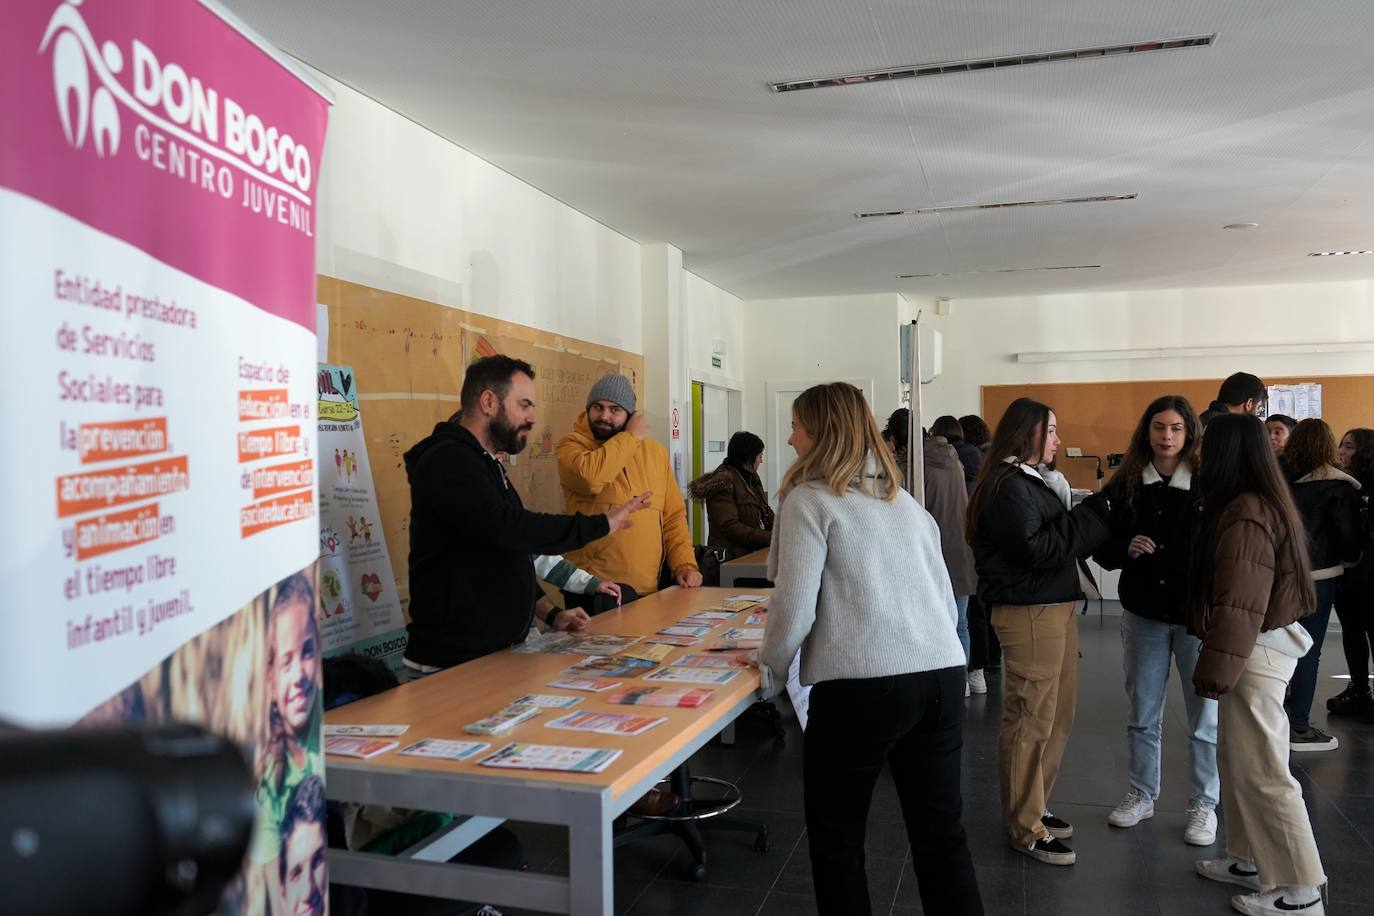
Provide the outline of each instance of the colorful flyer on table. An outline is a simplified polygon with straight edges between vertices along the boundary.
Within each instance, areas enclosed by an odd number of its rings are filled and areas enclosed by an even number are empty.
[[[589,675],[608,677],[639,677],[658,667],[656,663],[642,661],[637,659],[591,658],[572,668],[563,670],[560,675],[566,677],[581,677]]]
[[[588,773],[601,773],[623,753],[617,749],[597,749],[528,744],[509,744],[478,763],[482,766],[505,768],[545,770]]]
[[[622,653],[614,658],[633,659],[649,662],[656,664],[663,662],[673,650],[672,645],[652,644],[648,643],[631,648]]]
[[[696,646],[703,641],[699,638],[695,638],[684,636],[663,634],[661,631],[659,633],[646,639],[647,643],[659,644],[674,647],[685,647]]]
[[[575,676],[566,676],[547,683],[551,687],[598,693],[607,691],[620,686],[620,681],[608,678]]]
[[[737,654],[715,654],[711,655],[684,655],[670,664],[675,667],[698,668],[718,668],[722,669],[748,667],[749,663],[747,659]]]
[[[327,724],[322,727],[325,737],[340,736],[395,737],[404,734],[408,729],[409,725],[347,725],[339,724],[333,725]]]
[[[581,634],[574,636],[569,644],[557,650],[560,654],[569,654],[591,656],[610,656],[618,654],[641,641],[642,637],[607,634]]]
[[[662,636],[673,636],[697,638],[706,636],[710,633],[712,628],[708,626],[671,626],[660,629],[657,633]]]
[[[762,643],[762,639],[750,640],[737,640],[731,639],[717,641],[708,646],[706,651],[715,652],[731,652],[753,650],[759,649]]]
[[[514,704],[465,726],[463,731],[473,734],[495,735],[506,732],[538,715],[540,711],[540,707]]]
[[[704,609],[692,613],[687,619],[697,619],[711,621],[719,621],[731,619],[738,612],[725,609]]]
[[[733,602],[747,602],[742,609],[764,602],[769,598],[765,595],[745,594],[735,594],[727,597],[723,603],[726,604]]]
[[[573,642],[574,637],[568,633],[560,632],[544,632],[530,637],[523,643],[510,651],[523,654],[544,653],[553,653],[559,651]]]
[[[764,628],[731,628],[719,635],[722,640],[762,640],[764,636]]]
[[[398,755],[462,761],[467,760],[492,747],[489,743],[441,739],[423,739],[399,751]]]
[[[663,688],[652,686],[635,686],[612,694],[605,699],[607,703],[617,705],[631,705],[676,708],[696,708],[701,706],[711,698],[713,691],[702,688]]]
[[[666,667],[646,676],[645,680],[660,682],[693,683],[716,685],[723,685],[727,684],[740,674],[740,670],[736,668],[728,670],[690,668],[686,667]]]
[[[564,709],[574,707],[582,702],[582,698],[557,695],[544,695],[532,694],[523,696],[513,701],[511,705],[520,705],[547,708]]]
[[[749,627],[764,626],[766,623],[766,613],[752,613],[746,620],[745,625]]]
[[[364,759],[369,759],[389,751],[399,746],[398,741],[373,738],[337,736],[325,738],[324,749],[326,754]]]
[[[667,721],[665,718],[615,713],[600,713],[588,711],[573,712],[547,723],[547,727],[604,734],[626,736],[638,736]]]

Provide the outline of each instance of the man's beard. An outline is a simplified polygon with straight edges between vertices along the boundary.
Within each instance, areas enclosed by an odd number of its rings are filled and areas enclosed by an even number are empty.
[[[625,423],[618,427],[608,420],[600,421],[606,425],[600,427],[589,420],[589,425],[594,437],[598,441],[607,441],[624,429]],[[628,414],[625,421],[628,422]]]
[[[511,422],[503,405],[500,413],[491,420],[489,431],[489,436],[497,451],[513,455],[519,454],[526,447],[527,439],[521,435],[526,434],[533,429],[533,423],[517,428]]]

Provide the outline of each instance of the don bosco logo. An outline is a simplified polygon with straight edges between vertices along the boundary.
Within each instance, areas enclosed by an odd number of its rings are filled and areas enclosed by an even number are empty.
[[[132,118],[134,138],[141,148],[157,142],[177,148],[181,155],[193,154],[217,168],[230,166],[309,205],[314,170],[308,149],[172,59],[164,62],[150,45],[134,37],[126,50],[113,40],[97,41],[79,9],[87,0],[63,0],[52,14],[37,51],[51,54],[57,113],[69,144],[81,150],[89,139],[98,157],[115,156],[127,137],[125,118]]]

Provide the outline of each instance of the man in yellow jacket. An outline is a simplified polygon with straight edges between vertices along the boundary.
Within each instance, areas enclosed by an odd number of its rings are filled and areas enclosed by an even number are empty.
[[[605,580],[628,584],[640,595],[656,592],[665,555],[679,587],[699,587],[703,579],[696,563],[682,495],[672,473],[667,448],[649,438],[646,418],[635,413],[636,399],[630,380],[614,372],[600,379],[589,392],[586,411],[576,418],[572,432],[561,439],[557,447],[557,468],[568,511],[597,514],[618,506],[634,495],[652,491],[652,503],[634,516],[633,526],[565,555],[569,561]]]

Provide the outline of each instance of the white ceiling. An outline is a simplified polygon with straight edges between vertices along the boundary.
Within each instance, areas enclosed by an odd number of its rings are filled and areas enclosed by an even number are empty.
[[[426,0],[228,0],[228,5],[280,47],[631,238],[678,245],[689,270],[744,298],[899,291],[910,295],[968,297],[1116,289],[1303,282],[1374,277],[1374,257],[1307,258],[1307,251],[1374,248],[1374,4],[1367,0],[865,0],[487,0],[481,3]],[[1140,41],[1216,32],[1215,46],[775,95],[766,82],[886,66]],[[1134,201],[860,220],[854,211],[1115,194],[1139,193]],[[900,281],[895,276],[1079,264],[1102,264],[1101,270],[982,274]],[[1250,231],[1224,231],[1224,223],[1260,222]]]

